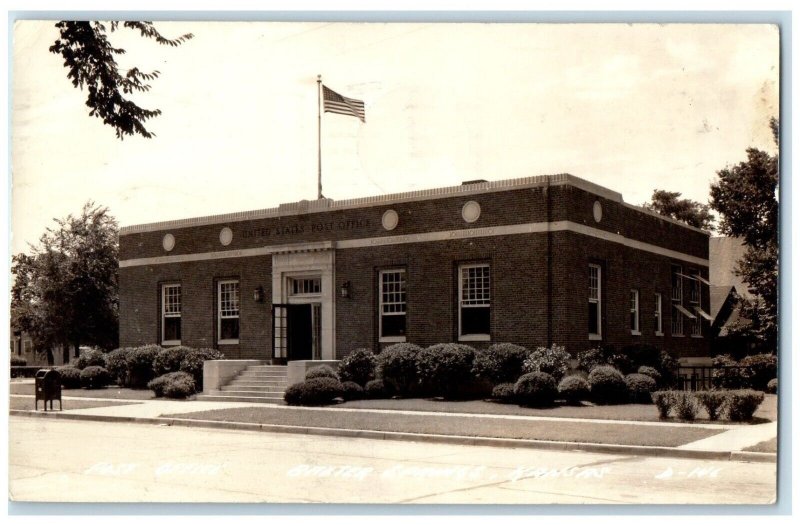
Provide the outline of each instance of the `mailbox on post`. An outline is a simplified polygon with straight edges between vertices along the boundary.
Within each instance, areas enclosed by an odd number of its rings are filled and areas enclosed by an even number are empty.
[[[47,402],[50,401],[50,409],[53,410],[53,400],[59,400],[59,410],[62,410],[61,387],[61,377],[60,373],[54,370],[50,370],[42,369],[37,372],[35,376],[35,409],[38,410],[38,401],[42,399],[45,412],[47,409]]]

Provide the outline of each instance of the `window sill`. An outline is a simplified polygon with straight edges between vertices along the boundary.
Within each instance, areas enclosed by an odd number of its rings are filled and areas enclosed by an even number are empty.
[[[686,336],[682,334],[674,334],[671,336],[675,337],[679,337],[682,338]]]
[[[662,332],[658,332],[658,331],[653,334],[656,336],[663,337],[664,335],[664,333]]]
[[[601,341],[602,339],[602,335],[596,334],[589,334],[589,335],[588,339],[591,341]]]
[[[641,336],[641,332],[639,331],[631,331],[631,335],[636,336]]]
[[[402,343],[406,342],[406,337],[404,336],[387,336],[383,337],[379,337],[379,343]]]
[[[162,341],[161,344],[163,346],[177,346],[181,345],[181,340],[170,340],[168,341]]]
[[[238,345],[239,343],[239,339],[229,339],[227,340],[219,340],[217,343],[220,345]]]
[[[692,335],[691,338],[700,339],[704,338],[703,337],[702,335]]]
[[[490,341],[491,339],[490,335],[486,334],[470,334],[466,335],[460,335],[458,339],[461,341]]]

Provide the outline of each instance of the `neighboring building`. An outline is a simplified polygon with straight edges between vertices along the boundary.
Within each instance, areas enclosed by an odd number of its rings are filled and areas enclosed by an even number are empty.
[[[29,334],[12,328],[10,342],[10,351],[12,356],[25,359],[28,366],[34,366],[63,365],[63,351],[60,347],[53,350],[52,355],[53,363],[48,363],[48,357],[46,352],[37,352],[34,346],[33,341]]]
[[[683,357],[708,356],[709,302],[709,237],[706,232],[629,204],[618,193],[567,174],[491,182],[473,181],[460,186],[357,199],[302,201],[262,210],[125,227],[120,231],[120,346],[154,343],[219,348],[227,357],[270,360],[337,359],[362,346],[377,349],[403,340],[424,346],[445,342],[463,342],[482,347],[494,342],[514,342],[530,348],[557,343],[573,353],[598,345],[652,344]]]
[[[710,283],[710,313],[713,319],[710,332],[712,354],[732,354],[736,356],[746,355],[752,346],[752,342],[735,334],[734,328],[750,325],[750,320],[742,316],[741,300],[749,301],[755,298],[741,278],[735,271],[747,248],[741,239],[730,237],[711,237],[709,241],[709,257],[711,266]]]

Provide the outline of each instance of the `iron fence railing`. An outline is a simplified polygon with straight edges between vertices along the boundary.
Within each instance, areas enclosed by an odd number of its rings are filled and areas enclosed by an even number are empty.
[[[714,388],[740,388],[744,385],[744,381],[747,377],[747,367],[741,366],[726,365],[724,366],[681,366],[678,370],[678,383],[677,388],[690,391],[706,390]]]

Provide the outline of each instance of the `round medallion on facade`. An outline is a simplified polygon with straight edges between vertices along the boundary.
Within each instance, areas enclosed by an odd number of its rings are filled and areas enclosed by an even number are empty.
[[[162,245],[165,251],[170,251],[174,249],[175,243],[175,238],[172,234],[168,233],[163,236]]]
[[[595,221],[599,223],[602,219],[603,212],[601,203],[599,201],[595,201],[593,207],[593,216]]]
[[[219,236],[220,243],[224,246],[228,245],[232,242],[233,234],[232,230],[228,226],[221,229]]]
[[[390,231],[397,227],[399,221],[399,217],[396,211],[392,209],[385,211],[382,217],[382,225],[385,230]]]
[[[480,205],[475,201],[469,201],[463,205],[462,210],[462,218],[468,223],[472,223],[478,220],[479,216],[480,218],[481,209]]]

